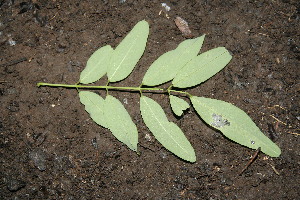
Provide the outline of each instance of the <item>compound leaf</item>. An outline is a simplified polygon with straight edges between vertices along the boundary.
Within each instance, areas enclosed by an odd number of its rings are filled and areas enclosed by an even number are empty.
[[[227,137],[232,140],[240,144],[248,147],[253,149],[257,149],[260,147],[262,152],[272,157],[278,157],[281,153],[280,148],[267,137],[263,134],[251,119],[245,112],[233,105],[229,103],[219,100],[201,97],[192,96],[190,99],[195,109],[200,116],[206,123],[219,130]]]
[[[100,78],[106,74],[107,70],[108,67],[110,63],[110,59],[113,51],[112,47],[109,45],[107,45],[103,47],[94,52],[87,62],[86,68],[81,72],[80,77],[80,83],[87,84],[92,83],[99,80]]]
[[[179,71],[175,77],[172,82],[173,86],[180,88],[185,88],[194,86],[199,84],[205,81],[216,74],[228,64],[232,57],[228,51],[223,47],[219,47],[214,49],[213,49],[201,54],[193,59],[188,63]]]
[[[80,102],[85,105],[85,109],[90,115],[90,116],[97,124],[102,126],[106,128],[108,127],[106,118],[104,116],[104,111],[105,103],[104,99],[100,96],[93,92],[85,91],[81,91],[79,92]]]
[[[177,116],[181,116],[184,110],[187,110],[185,109],[189,108],[189,104],[184,100],[180,98],[173,95],[169,95],[169,96],[171,107],[173,111]]]
[[[194,39],[189,39],[184,41],[180,43],[176,49],[170,51],[165,53],[161,56],[155,61],[153,63],[149,68],[146,73],[142,81],[143,85],[153,86],[162,84],[169,81],[173,79],[179,70],[187,63],[192,59],[197,56],[202,46],[204,39],[205,35]]]
[[[130,116],[120,101],[114,97],[110,95],[108,95],[105,100],[105,103],[104,114],[108,127],[114,136],[120,141],[127,145],[131,150],[136,151],[137,151],[138,137],[138,132],[136,126],[133,122]]]
[[[185,136],[181,130],[175,123],[169,122],[163,110],[160,105],[150,98],[145,96],[141,96],[140,101],[140,108],[143,120],[149,129],[153,134],[158,141],[167,149],[179,157],[190,162],[195,162],[196,158],[194,150],[190,143]]]
[[[116,48],[113,52],[110,67],[107,72],[107,77],[108,75],[109,82],[116,82],[124,79],[130,74],[137,63],[143,54],[145,49],[148,36],[149,32],[149,24],[144,20],[137,23],[134,27],[129,33]]]

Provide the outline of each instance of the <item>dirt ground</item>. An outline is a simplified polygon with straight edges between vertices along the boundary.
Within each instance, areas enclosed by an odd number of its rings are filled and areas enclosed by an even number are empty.
[[[195,0],[165,1],[171,8],[168,19],[163,12],[160,16],[161,1],[133,0],[122,1],[94,0],[38,0],[26,1],[0,0],[0,95],[1,102],[0,125],[1,174],[0,189],[0,199],[163,199],[298,199],[300,195],[299,135],[300,117],[299,111],[300,5],[298,0],[227,1],[219,0]],[[194,36],[207,35],[201,52],[223,45],[232,52],[233,58],[224,70],[203,84],[188,90],[191,94],[219,99],[232,103],[247,112],[261,130],[281,148],[283,154],[278,158],[271,158],[261,153],[243,174],[239,174],[255,152],[227,139],[220,133],[210,128],[197,116],[191,107],[180,119],[175,117],[170,108],[167,96],[152,94],[146,94],[159,102],[165,110],[169,119],[179,125],[193,146],[197,156],[197,163],[185,162],[166,150],[156,141],[143,122],[139,110],[139,93],[111,92],[114,96],[123,101],[139,131],[139,156],[116,140],[108,130],[97,125],[89,117],[79,99],[76,89],[36,87],[37,82],[65,83],[72,84],[77,82],[88,58],[99,47],[109,44],[116,47],[137,22],[144,19],[150,24],[150,33],[145,53],[131,75],[123,81],[111,85],[126,86],[138,86],[151,63],[165,52],[173,49],[185,39],[174,23],[175,16],[180,16],[188,22]],[[97,84],[105,84],[107,80],[100,80]],[[104,95],[104,91],[98,92]]]

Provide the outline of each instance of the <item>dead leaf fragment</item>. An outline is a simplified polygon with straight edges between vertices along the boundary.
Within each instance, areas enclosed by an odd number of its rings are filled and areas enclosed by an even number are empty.
[[[192,33],[190,29],[189,28],[188,24],[185,20],[178,16],[177,16],[174,21],[175,21],[175,23],[179,30],[180,30],[184,37],[189,38],[193,37],[192,36]]]

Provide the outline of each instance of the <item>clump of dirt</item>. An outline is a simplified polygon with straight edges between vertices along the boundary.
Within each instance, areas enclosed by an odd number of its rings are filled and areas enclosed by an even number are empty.
[[[159,1],[102,1],[98,0],[80,1],[17,1],[1,0],[0,5],[0,85],[1,107],[0,121],[1,175],[0,199],[297,199],[299,195],[299,117],[299,59],[300,2],[295,0],[275,1],[166,1],[171,10],[158,13],[163,9]],[[243,174],[238,175],[250,159],[254,152],[227,139],[220,133],[207,126],[191,108],[182,118],[176,118],[169,107],[168,99],[160,95],[148,95],[160,102],[170,120],[179,125],[193,145],[197,155],[197,162],[192,164],[179,159],[162,147],[153,137],[142,121],[138,107],[139,94],[110,92],[119,99],[128,101],[125,105],[139,130],[139,141],[140,157],[115,139],[108,130],[98,126],[91,120],[80,103],[76,90],[59,88],[36,88],[36,82],[76,83],[90,55],[99,47],[109,44],[115,47],[137,22],[144,19],[150,24],[150,34],[144,55],[131,75],[123,81],[113,85],[132,86],[139,85],[146,71],[152,62],[165,52],[175,48],[185,38],[173,21],[178,16],[185,20],[188,24],[193,36],[207,35],[201,52],[223,45],[232,52],[233,59],[225,69],[204,83],[188,91],[194,95],[220,99],[234,104],[248,113],[265,134],[281,147],[282,155],[278,158],[271,158],[261,153]],[[101,80],[98,84],[105,84],[105,80]]]

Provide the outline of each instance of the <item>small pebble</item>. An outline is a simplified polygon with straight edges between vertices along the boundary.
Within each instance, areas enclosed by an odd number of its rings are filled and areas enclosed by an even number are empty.
[[[166,12],[170,11],[172,9],[165,3],[161,3],[162,7],[164,8]]]
[[[35,139],[35,144],[38,146],[42,144],[45,140],[47,135],[44,131],[43,133],[34,134],[33,137],[34,141]]]
[[[46,169],[46,157],[45,153],[41,150],[40,149],[36,149],[32,151],[29,154],[29,158],[33,161],[35,166],[41,171],[47,170]]]
[[[161,150],[159,154],[162,159],[166,159],[168,156],[168,154],[166,152],[162,151]]]
[[[7,184],[7,189],[12,192],[15,192],[26,186],[26,183],[24,181],[12,178],[9,178]]]
[[[91,142],[93,147],[96,149],[98,149],[98,147],[97,138],[95,138],[97,137],[93,138]]]
[[[56,155],[55,158],[54,169],[58,171],[65,171],[63,172],[68,173],[68,172],[72,167],[73,169],[75,165],[72,161],[72,157],[70,155],[68,156],[60,156]]]
[[[9,111],[14,112],[18,112],[20,110],[19,105],[20,104],[16,101],[11,101],[13,102],[10,102],[9,106],[7,108]]]
[[[152,140],[151,135],[147,133],[145,136],[145,139],[150,142]]]
[[[13,40],[10,33],[9,35],[8,33],[8,39],[9,37],[8,42],[10,46],[15,46],[16,45],[16,41]]]

